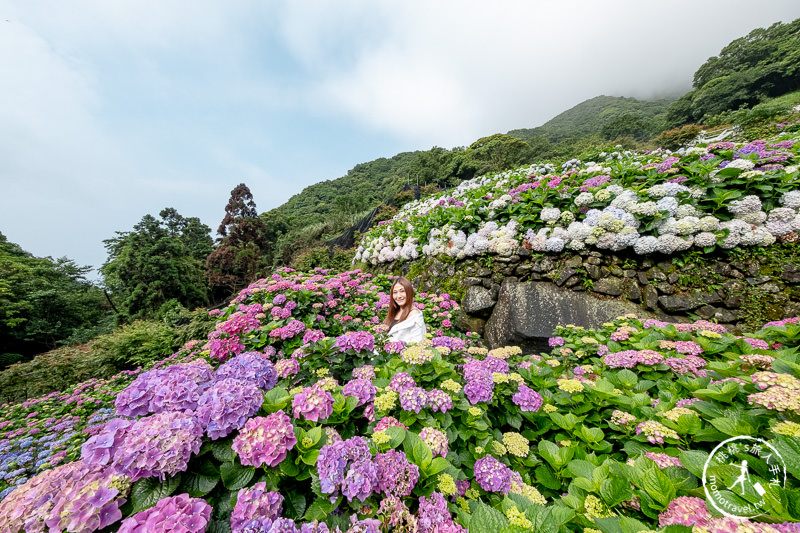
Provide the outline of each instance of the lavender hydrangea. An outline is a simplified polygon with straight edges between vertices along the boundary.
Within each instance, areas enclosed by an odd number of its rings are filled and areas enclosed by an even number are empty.
[[[374,400],[376,393],[376,389],[370,380],[357,378],[352,380],[343,387],[342,394],[345,396],[351,396],[357,398],[358,401],[357,406],[363,405]]]
[[[369,449],[368,441],[363,437],[353,437],[345,441],[324,445],[320,451],[316,464],[320,482],[321,491],[326,494],[335,494],[338,489],[351,501],[355,498],[364,501],[375,491],[379,491],[378,482],[378,472]]]
[[[455,524],[447,508],[447,501],[441,493],[437,492],[433,492],[429,497],[422,496],[419,500],[419,509],[417,522],[420,533],[425,533],[444,532],[453,533],[465,531],[462,527]]]
[[[200,360],[189,363],[175,365],[162,369],[151,370],[140,375],[125,389],[116,397],[115,406],[118,414],[122,416],[133,417],[165,411],[181,411],[187,409],[195,409],[201,395],[212,379],[214,369],[205,361]]]
[[[491,402],[493,397],[493,383],[481,380],[475,380],[467,383],[464,387],[464,392],[470,403],[474,405],[480,402]]]
[[[313,422],[326,419],[332,414],[334,401],[332,395],[317,384],[305,388],[293,398],[292,406],[294,419],[302,417]]]
[[[299,371],[299,363],[296,359],[290,358],[285,358],[287,359],[282,359],[276,362],[275,367],[278,377],[282,379],[298,373]]]
[[[200,398],[196,412],[197,417],[203,425],[209,437],[213,440],[227,436],[231,432],[244,426],[245,422],[258,411],[263,403],[263,395],[260,389],[253,383],[236,379],[226,378],[213,384]]]
[[[410,495],[412,491],[419,479],[419,469],[417,465],[409,462],[403,452],[391,449],[384,453],[379,453],[374,460],[378,471],[378,487],[383,494],[401,497]]]
[[[265,417],[254,417],[247,421],[244,427],[234,439],[232,448],[239,456],[242,464],[259,467],[263,465],[274,467],[281,463],[286,458],[288,451],[292,449],[297,442],[291,420],[282,409]]]
[[[505,494],[509,491],[511,484],[511,469],[507,466],[491,456],[485,456],[476,461],[474,468],[475,479],[484,490],[491,492],[498,492]]]
[[[267,391],[273,388],[277,382],[278,377],[275,367],[263,354],[256,352],[245,352],[229,360],[219,367],[215,374],[215,380],[220,381],[228,378],[237,379],[250,382],[254,384],[263,391]]]
[[[362,379],[371,381],[375,379],[376,375],[374,367],[371,365],[365,365],[358,368],[353,369],[352,374],[353,379]]]
[[[410,412],[418,413],[428,404],[427,393],[422,387],[410,387],[401,391],[399,394],[400,403],[403,410]]]
[[[236,504],[231,515],[231,527],[232,533],[249,533],[253,531],[269,531],[273,521],[280,517],[281,509],[284,498],[280,493],[266,490],[266,482],[260,482],[250,487],[239,490]]]
[[[201,498],[192,498],[187,494],[165,498],[161,500],[152,508],[139,512],[122,522],[119,533],[155,533],[181,531],[188,533],[201,533],[205,531],[210,519],[212,507]]]
[[[0,504],[0,531],[22,531],[38,533],[46,531],[58,531],[89,532],[105,528],[123,518],[119,508],[124,502],[132,481],[114,470],[100,465],[90,465],[83,461],[76,461],[42,472],[15,489]]]
[[[518,392],[512,395],[512,400],[522,411],[529,412],[537,412],[542,407],[543,399],[539,393],[523,384],[519,383]]]
[[[390,382],[389,388],[399,393],[401,391],[411,387],[415,387],[416,383],[412,377],[408,373],[402,372],[395,373]]]
[[[439,389],[434,389],[427,392],[427,399],[428,405],[434,412],[438,411],[445,413],[453,408],[452,397],[444,391]]]

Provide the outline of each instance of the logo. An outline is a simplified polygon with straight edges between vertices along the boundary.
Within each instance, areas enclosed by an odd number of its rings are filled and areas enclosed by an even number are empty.
[[[786,467],[783,459],[775,448],[763,439],[746,436],[737,436],[726,440],[716,446],[704,464],[702,482],[708,502],[718,511],[727,517],[740,518],[753,518],[765,513],[770,507],[764,497],[769,493],[773,493],[777,487],[784,487],[786,480]]]

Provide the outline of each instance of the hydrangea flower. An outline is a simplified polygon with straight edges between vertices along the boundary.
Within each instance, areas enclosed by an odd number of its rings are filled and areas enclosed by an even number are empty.
[[[378,481],[378,471],[373,461],[369,449],[368,441],[363,437],[353,437],[344,441],[327,444],[321,448],[316,464],[320,482],[321,491],[326,494],[335,494],[339,489],[351,502],[355,497],[364,502],[374,491],[379,490]]]
[[[416,383],[412,377],[408,373],[402,372],[395,373],[390,382],[389,388],[393,390],[398,393],[407,388],[416,386]]]
[[[133,417],[165,411],[179,411],[196,408],[199,398],[212,379],[213,369],[206,361],[200,360],[187,363],[174,365],[163,369],[155,369],[141,374],[127,387],[119,393],[115,401],[115,406],[118,414],[122,416]]]
[[[403,390],[399,393],[399,397],[401,406],[405,411],[419,413],[422,409],[428,405],[427,392],[422,387],[410,387]]]
[[[209,437],[213,440],[224,437],[243,426],[245,422],[259,410],[263,403],[263,393],[253,382],[227,378],[213,384],[200,398],[196,412],[197,417],[203,425]]]
[[[237,379],[251,382],[263,391],[267,391],[273,388],[277,382],[278,377],[274,365],[262,354],[258,352],[245,352],[229,360],[219,367],[215,373],[215,380],[219,381],[228,378]]]
[[[318,385],[304,388],[301,392],[294,396],[292,404],[294,418],[300,418],[301,416],[307,420],[314,422],[326,419],[332,414],[334,400],[331,394]]]
[[[518,386],[518,392],[512,395],[512,400],[522,411],[529,412],[536,412],[542,407],[543,399],[539,393],[521,383]]]
[[[372,382],[366,379],[357,379],[352,380],[345,385],[342,391],[342,395],[355,397],[358,401],[357,406],[363,405],[374,400],[376,393],[376,389],[372,384]]]
[[[487,382],[482,380],[475,380],[473,381],[469,381],[464,387],[464,392],[470,403],[474,405],[480,402],[491,402],[493,397],[493,385],[491,381]]]
[[[447,508],[447,502],[442,494],[438,492],[434,492],[428,497],[422,496],[419,500],[418,523],[420,533],[431,533],[435,532],[444,533],[456,533],[467,532],[463,528],[454,522]]]
[[[452,397],[444,391],[439,389],[434,389],[427,392],[427,399],[428,405],[434,412],[439,411],[444,413],[453,408]]]
[[[61,531],[89,532],[104,528],[123,518],[119,508],[124,503],[131,484],[130,479],[109,468],[99,465],[90,465],[82,461],[76,461],[42,472],[15,489],[0,504],[0,530],[13,532],[22,531],[30,532]]]
[[[122,522],[119,533],[156,533],[178,531],[183,531],[189,533],[201,533],[205,531],[210,519],[212,507],[201,498],[190,498],[188,494],[182,494],[177,496],[168,497],[161,500],[152,508],[139,512]]]
[[[285,414],[282,409],[265,417],[254,417],[247,421],[244,427],[234,439],[232,448],[239,456],[242,464],[259,467],[263,465],[274,467],[281,463],[286,458],[287,452],[293,448],[297,441],[290,418]]]
[[[290,358],[285,358],[287,359],[282,359],[276,362],[275,369],[279,378],[283,379],[296,374],[299,372],[299,363],[296,359]]]
[[[671,525],[681,525],[690,527],[694,526],[703,527],[707,526],[712,517],[707,508],[704,500],[700,498],[682,496],[674,499],[670,502],[666,510],[659,515],[659,526],[664,527]]]
[[[476,461],[474,468],[475,479],[483,489],[489,492],[498,492],[505,494],[509,491],[511,484],[511,469],[507,466],[491,456],[485,456]]]
[[[391,449],[386,452],[377,454],[375,461],[378,471],[378,486],[381,492],[388,496],[393,495],[399,497],[404,497],[410,495],[419,478],[419,470],[418,466],[409,462],[404,452]]]
[[[428,445],[432,452],[434,457],[437,456],[446,457],[449,450],[449,442],[446,433],[434,428],[429,427],[425,427],[420,431],[420,436],[424,442]]]
[[[268,531],[273,521],[280,517],[281,509],[284,498],[280,493],[266,491],[266,482],[259,482],[251,487],[240,489],[238,493],[237,501],[231,516],[231,525],[232,533],[249,533],[253,531]]]
[[[364,331],[351,331],[337,337],[334,347],[339,348],[339,350],[343,352],[350,349],[356,352],[371,351],[374,349],[374,337],[371,333]]]

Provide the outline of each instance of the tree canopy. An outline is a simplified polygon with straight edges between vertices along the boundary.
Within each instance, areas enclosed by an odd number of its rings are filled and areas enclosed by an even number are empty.
[[[195,217],[185,218],[172,208],[166,208],[159,213],[160,220],[148,214],[129,232],[116,232],[117,236],[104,241],[109,257],[100,270],[122,316],[126,320],[155,316],[164,305],[172,301],[189,308],[207,303],[209,294],[208,283],[203,272],[203,263],[213,247],[213,241],[210,236],[210,228]]]

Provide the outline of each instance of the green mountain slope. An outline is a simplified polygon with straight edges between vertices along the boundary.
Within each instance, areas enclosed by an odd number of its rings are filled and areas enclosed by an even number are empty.
[[[508,134],[528,142],[537,137],[544,137],[553,142],[559,142],[569,138],[600,134],[613,123],[632,122],[638,119],[645,130],[651,130],[656,134],[660,128],[667,109],[673,100],[666,99],[651,101],[639,100],[635,98],[607,96],[602,95],[587,100],[556,116],[541,126],[533,128],[512,130]]]

